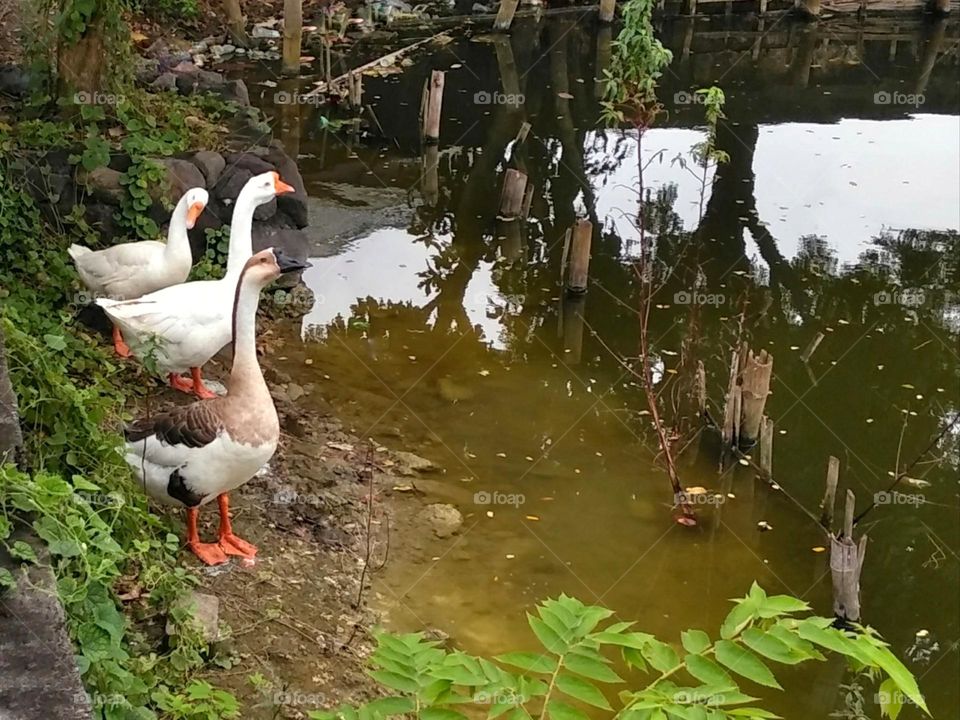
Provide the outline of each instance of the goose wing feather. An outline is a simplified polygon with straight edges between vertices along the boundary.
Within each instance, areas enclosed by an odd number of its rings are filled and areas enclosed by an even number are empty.
[[[81,277],[90,289],[116,294],[116,285],[131,282],[131,273],[146,269],[154,260],[164,252],[165,244],[157,241],[140,241],[142,242],[120,244],[100,251],[92,251],[81,246],[71,246],[70,253]]]

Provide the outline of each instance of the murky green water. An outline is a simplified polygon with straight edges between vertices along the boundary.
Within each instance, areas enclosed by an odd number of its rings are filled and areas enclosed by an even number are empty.
[[[316,386],[358,434],[432,458],[445,472],[416,482],[431,500],[456,504],[466,519],[458,536],[398,549],[374,586],[394,628],[438,627],[469,651],[488,653],[533,646],[522,613],[539,599],[564,592],[613,608],[619,616],[672,640],[687,626],[715,631],[734,598],[753,582],[806,599],[821,615],[832,612],[824,534],[803,509],[816,513],[829,454],[841,458],[841,487],[853,489],[860,509],[888,485],[900,451],[902,464],[916,456],[958,411],[960,124],[954,55],[943,55],[957,29],[917,25],[907,41],[867,40],[840,24],[811,29],[668,25],[661,32],[677,56],[662,88],[666,114],[642,139],[644,206],[657,257],[671,268],[651,315],[652,362],[658,391],[674,399],[697,361],[705,363],[712,416],[719,417],[739,311],[746,305],[745,337],[775,355],[775,378],[767,408],[777,427],[773,489],[742,466],[717,474],[716,442],[702,432],[680,457],[682,483],[707,488],[718,502],[700,507],[698,528],[676,525],[668,479],[654,459],[656,443],[639,386],[620,360],[638,355],[635,282],[638,135],[598,128],[597,65],[607,55],[605,31],[571,18],[520,27],[510,43],[460,42],[444,47],[403,74],[368,80],[365,93],[381,128],[359,138],[325,133],[318,119],[324,108],[303,107],[298,139],[305,179],[318,202],[311,212],[318,254],[305,278],[319,300],[304,321],[304,341],[285,348],[291,372]],[[888,637],[919,678],[936,718],[956,717],[960,708],[959,433],[954,432],[912,473],[930,486],[902,488],[911,502],[878,506],[860,526],[870,535],[863,581],[864,619]],[[820,720],[846,707],[843,668],[829,664],[784,676],[788,694],[770,694],[769,705],[788,717]],[[677,163],[702,136],[702,111],[682,93],[709,82],[720,83],[729,97],[719,142],[732,160],[704,177]],[[417,139],[417,112],[423,79],[432,67],[448,70],[437,179],[424,178]],[[582,304],[561,300],[560,268],[564,231],[579,215],[595,221],[590,290]],[[535,187],[528,221],[513,229],[495,221],[503,170],[520,164]],[[521,108],[475,102],[498,92],[524,94]],[[884,103],[883,93],[923,93],[923,105]],[[799,354],[819,331],[826,337],[807,366]],[[343,207],[361,212],[362,230],[343,218]],[[871,691],[862,704],[867,717],[880,717]],[[513,143],[524,120],[533,126],[525,144]],[[683,304],[692,291],[710,304]]]

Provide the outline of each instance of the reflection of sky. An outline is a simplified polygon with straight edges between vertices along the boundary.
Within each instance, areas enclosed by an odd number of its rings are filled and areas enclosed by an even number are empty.
[[[906,120],[886,121],[845,120],[833,125],[789,124],[761,127],[754,162],[759,217],[769,225],[785,257],[795,256],[802,235],[824,235],[842,262],[852,262],[884,228],[960,229],[960,117],[921,115]],[[305,325],[325,326],[338,315],[349,316],[351,305],[366,297],[423,307],[433,298],[420,287],[419,273],[425,270],[432,251],[401,229],[384,227],[351,244],[338,256],[312,259],[314,266],[305,272],[305,281],[317,295],[317,304],[305,319]],[[689,231],[696,227],[699,214],[700,179],[671,160],[679,154],[689,158],[690,147],[703,138],[695,129],[651,129],[644,138],[645,184],[652,189],[673,182],[678,194],[674,208]],[[599,218],[616,225],[625,239],[635,238],[633,214],[636,207],[635,140],[631,140],[625,161],[602,183],[595,179]],[[505,304],[492,280],[491,267],[481,262],[466,291],[465,308],[470,321],[482,328],[486,340],[501,348],[499,319],[487,317],[492,306]]]
[[[843,120],[833,125],[793,123],[761,127],[754,160],[756,202],[760,219],[768,224],[784,256],[791,259],[797,252],[800,236],[815,234],[825,237],[843,263],[853,263],[873,238],[885,229],[960,229],[960,116],[918,115],[908,119],[891,121]],[[652,188],[672,182],[677,184],[678,198],[674,208],[688,231],[697,227],[700,180],[671,161],[678,153],[689,159],[690,146],[701,140],[704,134],[690,129],[652,129],[645,134],[644,162],[654,158],[643,173],[646,185]],[[633,143],[627,157],[598,195],[598,215],[616,224],[625,238],[636,238],[631,215],[635,213],[637,173]]]
[[[316,304],[304,319],[304,327],[314,326],[325,327],[339,315],[349,319],[351,306],[361,299],[371,297],[382,302],[409,303],[417,307],[424,307],[437,293],[428,294],[420,285],[422,278],[418,275],[426,269],[433,252],[422,243],[414,242],[412,236],[399,228],[382,228],[348,245],[342,253],[336,256],[311,258],[312,267],[304,271],[304,281],[316,294]],[[495,304],[502,305],[491,275],[491,265],[481,262],[470,280],[465,295],[465,309],[472,323],[482,328],[485,338],[499,348],[499,320],[487,317],[488,308]],[[437,238],[446,242],[450,238]]]

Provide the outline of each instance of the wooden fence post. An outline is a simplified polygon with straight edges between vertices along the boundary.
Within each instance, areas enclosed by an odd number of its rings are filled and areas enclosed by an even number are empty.
[[[433,70],[427,84],[425,91],[424,137],[427,142],[438,142],[440,135],[440,125],[445,72],[437,70]]]
[[[587,219],[579,219],[573,229],[570,250],[570,259],[566,287],[568,292],[575,295],[585,293],[588,285],[589,267],[593,224]]]
[[[302,5],[302,0],[284,0],[282,55],[282,74],[289,75],[298,75],[300,71],[300,62],[302,42],[302,26],[303,22]]]

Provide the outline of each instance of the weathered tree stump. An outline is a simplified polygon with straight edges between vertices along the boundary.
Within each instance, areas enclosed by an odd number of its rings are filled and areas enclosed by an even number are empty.
[[[831,546],[830,563],[833,592],[833,607],[835,616],[838,620],[846,622],[859,622],[861,613],[860,598],[860,581],[867,539],[865,534],[857,544],[853,538],[853,520],[855,504],[855,497],[853,491],[847,490],[846,495],[845,516],[844,525],[840,534],[830,536]]]

